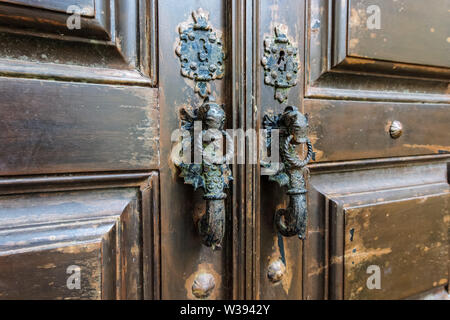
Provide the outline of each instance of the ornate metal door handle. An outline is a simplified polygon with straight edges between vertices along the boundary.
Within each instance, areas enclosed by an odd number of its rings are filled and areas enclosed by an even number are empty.
[[[289,203],[287,208],[278,210],[275,214],[275,223],[278,230],[283,236],[290,237],[298,234],[300,239],[304,239],[306,235],[307,216],[306,189],[305,174],[307,174],[307,170],[306,166],[313,156],[313,151],[311,143],[307,136],[308,120],[295,106],[287,106],[283,113],[272,117],[268,115],[264,115],[264,127],[270,131],[274,129],[280,130],[280,145],[281,165],[276,173],[268,178],[269,180],[278,182],[280,186],[287,186],[286,194],[289,195]],[[302,144],[307,144],[307,155],[305,159],[301,160],[296,153],[296,146]],[[272,143],[271,139],[268,139],[268,146]]]
[[[225,55],[221,37],[211,25],[209,21],[209,13],[200,8],[192,13],[192,19],[181,24],[179,28],[180,38],[175,50],[180,60],[181,66],[181,76],[194,80],[195,86],[194,91],[205,99],[201,106],[190,111],[186,109],[181,109],[182,128],[190,138],[182,140],[182,149],[190,154],[193,148],[194,154],[194,159],[202,158],[194,164],[188,159],[180,160],[180,155],[173,156],[173,161],[181,171],[180,176],[184,178],[185,183],[193,185],[195,189],[201,188],[205,191],[203,197],[206,201],[206,211],[198,222],[198,228],[203,244],[214,249],[221,249],[225,230],[225,202],[226,194],[224,190],[232,179],[231,171],[228,165],[231,161],[232,153],[221,157],[222,152],[217,156],[218,150],[224,150],[219,144],[223,141],[223,135],[232,146],[231,138],[224,129],[225,119],[225,113],[223,107],[215,103],[210,95],[211,91],[209,82],[224,77],[224,63]],[[201,130],[195,130],[194,122],[201,122]]]
[[[206,200],[206,211],[202,217],[198,222],[198,228],[203,244],[216,250],[221,248],[224,235],[225,225],[225,200],[227,196],[224,190],[232,179],[232,174],[228,165],[231,161],[232,155],[232,151],[223,156],[218,150],[223,150],[220,145],[224,141],[221,139],[224,135],[228,144],[232,143],[231,138],[223,128],[225,121],[225,113],[222,107],[213,101],[212,97],[207,97],[204,102],[199,108],[192,111],[185,109],[181,110],[182,127],[189,138],[184,138],[179,152],[188,151],[189,156],[192,149],[197,155],[201,155],[202,159],[200,163],[192,163],[181,154],[173,156],[174,162],[181,171],[180,176],[184,178],[184,183],[193,185],[194,189],[202,188],[204,192],[203,198]],[[196,121],[200,121],[202,129],[198,133],[194,130]]]

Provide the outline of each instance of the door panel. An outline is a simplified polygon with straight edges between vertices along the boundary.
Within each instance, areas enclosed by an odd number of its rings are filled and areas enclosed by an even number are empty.
[[[0,294],[0,299],[25,299],[29,300],[36,299],[98,299],[102,297],[101,279],[102,271],[102,266],[99,257],[102,257],[101,243],[96,243],[80,244],[56,249],[42,250],[38,252],[13,253],[10,255],[0,256],[0,260],[2,275]],[[67,285],[67,281],[72,282],[68,278],[77,270],[83,270],[80,274],[80,287],[83,290],[70,290]],[[73,265],[76,269],[70,269]]]
[[[441,290],[448,282],[448,159],[450,137],[447,128],[449,120],[449,72],[448,55],[444,53],[447,44],[448,19],[441,18],[448,1],[427,2],[427,9],[424,2],[368,1],[346,0],[334,1],[308,0],[307,6],[305,62],[306,66],[304,110],[310,115],[310,136],[316,153],[315,162],[309,166],[311,170],[309,200],[310,217],[309,224],[310,233],[304,248],[305,269],[308,276],[304,280],[304,297],[308,299],[396,299],[414,297],[443,297],[432,290]],[[381,289],[370,290],[365,284],[369,276],[366,271],[371,264],[381,264]],[[369,5],[376,5],[380,10],[381,28],[368,28],[368,21],[377,12]],[[354,236],[351,243],[349,232],[353,229]]]
[[[146,299],[159,298],[159,210],[158,177],[156,173],[136,174],[96,175],[92,176],[82,175],[66,177],[26,178],[8,178],[0,180],[0,213],[0,269],[2,273],[0,280],[0,296],[4,299]],[[67,283],[74,283],[69,278],[74,271],[73,267],[80,268],[80,287],[68,287]],[[13,192],[17,195],[6,195]]]
[[[311,238],[309,250],[314,250],[314,255],[328,267],[315,279],[310,279],[309,285],[316,286],[321,282],[325,283],[330,299],[402,299],[448,284],[448,210],[449,188],[446,175],[446,164],[420,164],[403,167],[397,165],[390,168],[372,168],[365,166],[363,171],[345,171],[333,173],[323,173],[311,178],[312,189],[309,204],[316,209],[312,212],[320,217],[311,221],[313,225],[326,231],[324,237]],[[371,273],[367,271],[370,265],[379,267],[381,284],[379,289],[368,288],[367,281]],[[310,294],[322,294],[309,289]],[[312,263],[308,268],[315,268]]]
[[[192,23],[193,19],[192,13],[200,8],[208,12],[210,26],[223,38],[223,46],[228,57],[225,61],[225,78],[211,82],[211,89],[217,103],[225,105],[224,109],[227,116],[226,128],[230,127],[231,119],[231,101],[229,97],[231,66],[230,54],[232,49],[227,31],[230,22],[227,18],[227,7],[225,1],[218,0],[182,1],[170,1],[159,1],[158,12],[159,24],[165,27],[159,29],[159,80],[161,123],[161,147],[161,209],[163,213],[161,219],[162,249],[162,284],[162,299],[198,299],[194,294],[193,286],[199,275],[206,274],[212,278],[214,287],[207,298],[214,299],[222,299],[231,298],[231,289],[227,275],[229,271],[231,259],[227,256],[228,250],[214,251],[201,243],[196,224],[205,211],[205,202],[202,198],[202,191],[183,184],[183,179],[179,177],[180,172],[172,161],[171,155],[173,144],[171,137],[173,131],[180,128],[180,110],[184,107],[195,109],[202,104],[203,99],[194,92],[195,82],[182,76],[180,60],[175,50],[180,40],[179,26],[185,23]],[[226,237],[224,241],[224,249],[231,245],[230,238]],[[227,219],[226,232],[230,232],[231,221]]]
[[[9,76],[58,79],[81,82],[128,84],[143,85],[154,85],[156,81],[156,13],[153,1],[123,1],[95,0],[95,17],[80,17],[79,28],[68,28],[67,23],[71,15],[64,12],[54,12],[0,2],[0,38],[3,44],[0,50],[0,60],[1,74]],[[62,6],[62,1],[48,1],[47,3]]]
[[[67,1],[61,0],[41,0],[37,1],[27,0],[4,0],[3,2],[38,8],[55,11],[64,12],[64,14],[67,10]],[[81,15],[88,17],[92,17],[95,11],[94,4],[94,0],[75,0],[70,3],[82,9]]]
[[[273,182],[268,181],[268,176],[261,176],[259,217],[260,221],[258,236],[260,240],[260,260],[258,265],[260,288],[257,296],[262,299],[302,299],[303,242],[296,237],[283,237],[276,229],[274,225],[274,215],[277,210],[286,207],[289,197],[285,194],[285,190]],[[304,60],[304,34],[305,4],[301,1],[292,0],[281,3],[277,1],[262,1],[256,16],[259,29],[258,40],[259,48],[254,66],[259,72],[257,79],[259,83],[255,104],[259,106],[258,116],[261,125],[266,114],[273,115],[281,114],[287,103],[297,106],[302,112],[303,80],[304,66],[301,62],[299,73],[298,84],[289,89],[287,102],[281,103],[274,98],[274,88],[265,84],[264,70],[261,66],[261,60],[265,52],[264,42],[268,39],[273,39],[275,35],[275,27],[280,24],[287,26],[287,34],[294,47],[299,49],[298,56],[299,62]],[[271,274],[275,272],[279,272],[282,278],[276,282]]]
[[[128,188],[124,189],[113,189],[43,193],[0,197],[1,208],[0,227],[1,238],[0,247],[0,268],[2,275],[0,294],[2,298],[13,299],[70,299],[74,298],[91,299],[138,299],[143,297],[142,242],[142,210],[139,198],[139,190]],[[73,267],[79,269],[80,288],[69,286],[74,282],[69,278],[74,271]]]
[[[407,1],[403,3],[394,1],[384,1],[348,0],[348,19],[347,30],[348,34],[347,55],[356,57],[380,60],[386,60],[404,63],[443,67],[450,68],[450,57],[448,53],[449,46],[447,14],[450,7],[450,0],[439,0],[429,3],[418,0]],[[368,6],[378,6],[380,14],[380,28],[366,28],[368,16],[375,14],[374,9],[370,10]]]
[[[153,87],[156,82],[155,9],[153,1],[75,1],[71,3],[89,9],[80,16],[81,29],[69,29],[66,23],[71,14],[66,13],[68,1],[0,1],[0,36],[3,44],[0,51],[0,91],[3,98],[0,107],[0,146],[3,151],[0,160],[0,297],[4,299],[156,299],[160,298],[159,159],[159,122],[158,89]],[[80,286],[74,278],[79,270]]]
[[[351,56],[349,52],[351,38],[347,33],[349,9],[348,0],[341,0],[332,2],[324,0],[307,0],[309,13],[307,23],[306,54],[306,96],[310,98],[323,98],[327,99],[425,102],[450,103],[447,88],[450,70],[445,63],[438,63],[443,67],[428,66],[425,60],[423,64],[412,63],[402,58],[419,52],[401,46],[393,40],[388,41],[378,48],[379,55],[388,54],[389,50],[397,50],[397,56],[392,56],[390,61],[381,59],[373,54],[363,58]],[[397,28],[385,26],[378,30],[367,29],[367,16],[360,19],[360,24],[354,24],[352,36],[357,30],[362,33],[361,42],[368,41],[375,42],[370,46],[375,46],[377,39],[393,39],[401,31],[408,43],[417,42],[418,33],[413,33],[405,26],[397,25],[398,19],[392,20],[396,22]],[[403,19],[415,22],[414,12],[419,11],[423,4],[418,5],[419,1],[411,1],[401,13]],[[393,13],[387,9],[391,6],[398,6],[392,1],[378,1],[381,12],[381,20],[387,24]],[[419,19],[419,23],[429,23],[431,28],[434,21],[438,20],[445,24],[448,19],[439,19],[439,15],[434,18],[423,16]],[[448,44],[445,39],[433,40],[432,46],[444,49]],[[428,60],[433,59],[429,54],[420,56]],[[439,60],[448,59],[447,55],[442,53]],[[368,2],[362,1],[360,7],[364,5],[369,6]],[[433,54],[437,54],[442,50],[435,50]],[[351,44],[357,43],[356,37]],[[421,33],[430,33],[428,29]],[[377,37],[370,37],[372,33]],[[356,3],[351,0],[352,6]],[[441,3],[446,1],[435,1]]]
[[[427,290],[433,287],[446,285],[448,281],[448,268],[446,263],[448,252],[448,230],[447,223],[449,216],[447,212],[449,195],[448,191],[444,194],[433,194],[408,200],[401,200],[357,207],[349,207],[344,210],[345,219],[344,272],[344,299],[395,299],[404,298]],[[367,268],[372,265],[382,267],[380,290],[367,290]]]
[[[312,99],[306,99],[305,104],[305,112],[310,115],[310,131],[309,135],[314,145],[315,161],[320,162],[390,157],[396,157],[412,155],[443,154],[450,152],[448,141],[450,141],[450,133],[447,129],[450,118],[447,105],[440,104],[393,103],[387,102],[355,102]],[[391,137],[390,128],[394,121],[399,121],[402,126],[401,136],[395,139]]]
[[[0,147],[7,155],[0,162],[0,174],[4,175],[33,174],[43,172],[49,173],[80,172],[118,170],[156,169],[159,165],[158,153],[159,133],[158,127],[157,90],[145,88],[132,88],[121,86],[92,85],[61,82],[52,82],[41,80],[13,80],[0,78],[0,93],[5,99],[0,104],[0,122],[3,138],[0,143]]]

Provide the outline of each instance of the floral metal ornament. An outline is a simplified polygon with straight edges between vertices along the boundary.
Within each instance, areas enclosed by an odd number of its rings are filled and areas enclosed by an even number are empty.
[[[275,214],[275,223],[278,230],[283,236],[290,237],[296,235],[301,239],[306,239],[307,212],[306,193],[307,193],[305,177],[308,173],[306,166],[314,155],[312,145],[307,135],[308,125],[308,119],[294,106],[287,106],[282,114],[273,116],[265,115],[263,122],[265,128],[270,132],[275,129],[280,130],[280,152],[282,163],[278,171],[268,179],[276,182],[282,187],[287,187],[286,195],[289,195],[289,203],[287,208],[278,210]],[[302,144],[307,144],[307,154],[305,159],[300,159],[296,151],[296,146]],[[266,144],[270,147],[271,141],[269,137]],[[269,167],[269,163],[262,163],[263,166]]]
[[[179,27],[180,41],[176,49],[176,53],[179,57],[181,64],[181,74],[185,77],[195,80],[195,91],[203,98],[212,93],[208,81],[222,78],[224,74],[224,64],[225,54],[223,48],[222,38],[216,33],[209,23],[209,14],[201,8],[192,13],[193,19],[193,23],[184,23]]]
[[[203,197],[206,202],[206,211],[198,223],[199,234],[201,235],[203,244],[216,250],[221,248],[225,230],[225,200],[227,196],[223,189],[228,188],[230,180],[233,180],[231,171],[228,165],[232,160],[233,155],[231,151],[224,155],[216,150],[224,150],[218,144],[224,141],[216,136],[225,136],[228,145],[232,145],[233,142],[231,136],[224,130],[225,114],[223,107],[214,102],[213,98],[208,96],[200,107],[192,111],[184,108],[181,111],[182,128],[187,132],[188,139],[183,139],[180,153],[184,150],[199,152],[202,156],[201,163],[192,163],[184,158],[181,154],[173,159],[175,164],[181,171],[180,177],[183,177],[186,184],[191,184],[195,189],[202,188],[204,192]],[[201,122],[201,130],[197,133],[195,129],[195,121]]]
[[[261,61],[265,71],[265,75],[264,78],[265,84],[275,87],[275,98],[282,104],[287,98],[289,88],[295,86],[297,82],[299,66],[298,55],[298,49],[292,45],[288,37],[288,28],[284,25],[279,25],[275,27],[275,36],[272,38],[266,38],[264,42],[264,55]]]

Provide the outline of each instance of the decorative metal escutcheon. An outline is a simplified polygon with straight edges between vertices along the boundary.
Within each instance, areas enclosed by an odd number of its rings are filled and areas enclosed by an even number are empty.
[[[275,98],[282,104],[287,98],[289,88],[295,86],[298,82],[297,78],[300,65],[297,57],[298,49],[292,45],[287,35],[288,29],[286,25],[279,25],[275,27],[275,36],[272,38],[266,38],[264,42],[264,55],[261,60],[265,73],[264,78],[265,84],[275,87]]]
[[[176,53],[179,57],[181,64],[181,72],[182,76],[195,80],[195,92],[204,98],[211,93],[209,81],[222,78],[224,74],[224,63],[225,55],[221,38],[213,29],[208,22],[209,14],[204,10],[200,8],[192,13],[193,19],[193,23],[186,22],[179,27],[180,41],[176,49]]]
[[[197,109],[189,110],[185,108],[181,110],[182,128],[186,134],[181,142],[180,154],[173,156],[174,163],[181,171],[180,177],[183,177],[186,184],[191,184],[195,189],[202,188],[204,192],[203,197],[206,202],[206,211],[198,223],[198,228],[203,244],[216,250],[221,248],[225,230],[225,200],[227,196],[224,190],[232,179],[232,174],[228,165],[232,158],[232,151],[224,155],[222,145],[224,136],[228,144],[232,143],[231,138],[223,128],[225,121],[225,113],[223,107],[214,102],[213,97],[206,97],[203,104]],[[201,156],[201,163],[191,163],[190,156],[192,151],[196,154]],[[201,126],[201,130],[196,131],[196,120]],[[183,153],[185,151],[189,156],[188,160]]]
[[[279,132],[280,142],[279,146],[281,159],[281,164],[277,172],[273,175],[269,176],[269,180],[277,182],[281,186],[287,187],[286,193],[289,197],[289,203],[287,208],[278,210],[275,214],[275,223],[277,228],[281,235],[288,237],[296,235],[301,239],[305,239],[306,235],[307,218],[306,185],[305,177],[308,173],[306,166],[313,156],[312,144],[307,136],[308,126],[308,119],[294,106],[287,106],[283,113],[274,116],[264,115],[263,125],[269,132],[268,136],[271,137],[270,131],[278,128]],[[306,144],[307,148],[307,154],[304,160],[300,159],[295,148],[302,144]],[[271,147],[272,142],[270,138],[268,138],[266,146]],[[262,164],[268,166],[271,164]]]

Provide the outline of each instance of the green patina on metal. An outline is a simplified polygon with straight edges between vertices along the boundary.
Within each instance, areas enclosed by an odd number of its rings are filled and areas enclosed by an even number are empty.
[[[266,84],[275,87],[275,99],[282,103],[287,100],[288,90],[297,84],[298,72],[300,66],[298,60],[298,49],[292,45],[287,35],[287,27],[283,25],[278,25],[275,29],[275,36],[272,38],[266,38],[264,42],[264,55],[261,60],[265,73],[264,80]]]
[[[181,64],[181,74],[185,77],[195,80],[195,91],[204,99],[211,91],[208,81],[222,78],[224,74],[224,63],[225,55],[222,40],[213,29],[210,25],[208,19],[208,13],[202,9],[199,9],[192,14],[194,22],[183,24],[179,27],[180,41],[175,51],[179,57]]]
[[[277,172],[273,175],[269,177],[269,181],[275,181],[281,186],[287,187],[286,195],[289,195],[289,204],[287,208],[278,210],[275,214],[275,223],[279,232],[284,236],[288,237],[298,235],[301,240],[306,238],[307,212],[306,193],[307,193],[305,177],[307,170],[306,166],[314,155],[311,142],[307,136],[308,124],[308,119],[294,106],[287,106],[282,114],[271,116],[265,115],[263,122],[264,126],[269,132],[267,143],[268,148],[272,142],[270,131],[275,129],[280,130],[280,152],[282,163]],[[296,146],[301,144],[306,144],[308,152],[305,159],[301,160],[298,156],[296,150]],[[270,166],[270,163],[263,163],[264,166]]]
[[[184,182],[191,185],[196,189],[201,188],[204,192],[203,198],[206,200],[206,211],[198,223],[199,234],[201,235],[203,244],[214,249],[221,249],[225,230],[225,200],[227,196],[224,190],[233,179],[231,171],[228,164],[232,161],[233,156],[232,152],[222,155],[222,152],[217,152],[223,150],[219,144],[224,141],[221,139],[217,139],[219,135],[227,140],[228,144],[232,143],[231,137],[224,131],[225,113],[221,105],[216,104],[212,97],[206,97],[204,103],[197,109],[192,110],[182,109],[180,115],[182,122],[182,127],[187,133],[182,141],[182,146],[179,153],[187,149],[189,156],[192,150],[201,154],[202,158],[201,163],[192,163],[187,159],[175,161],[175,164],[181,169],[180,177],[184,178]],[[197,134],[195,130],[195,121],[200,121],[202,130]],[[184,158],[181,153],[178,159]]]

